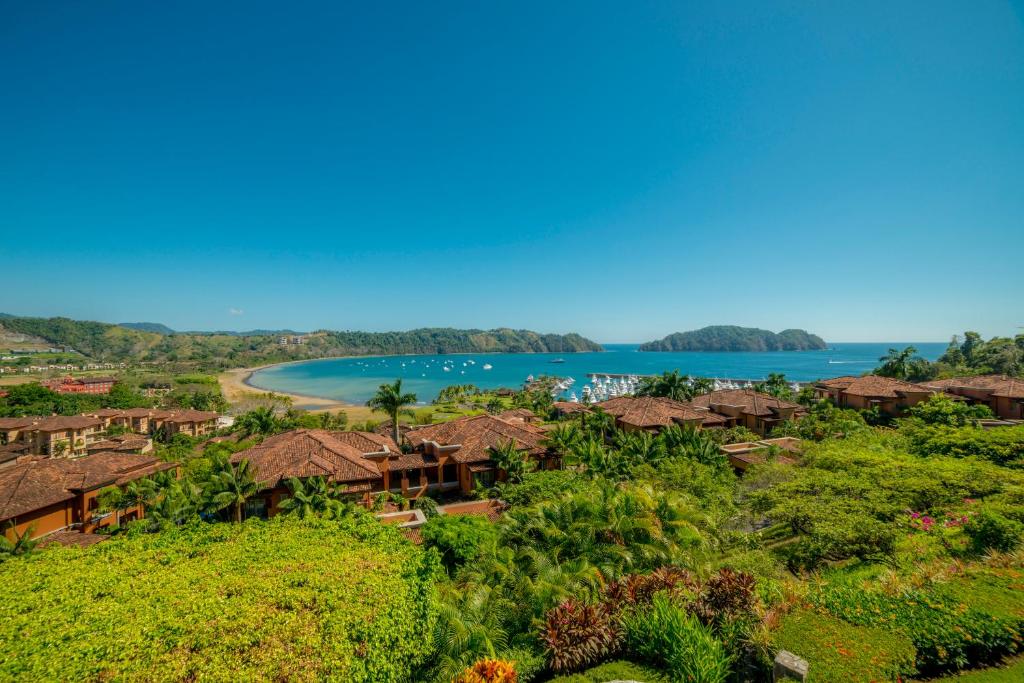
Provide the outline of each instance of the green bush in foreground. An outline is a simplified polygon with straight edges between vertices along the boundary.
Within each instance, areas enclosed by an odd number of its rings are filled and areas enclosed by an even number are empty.
[[[476,557],[484,544],[496,541],[499,531],[487,518],[475,515],[439,515],[429,519],[419,530],[425,547],[437,549],[446,568],[452,571]]]
[[[779,629],[773,633],[773,646],[778,650],[787,650],[810,662],[809,681],[827,683],[834,681],[859,682],[893,680],[914,670],[915,649],[910,639],[901,634],[876,628],[854,625],[833,617],[808,610],[798,610],[785,616]]]
[[[644,683],[668,683],[668,678],[663,674],[652,668],[625,661],[612,661],[578,673],[558,677],[550,679],[549,683],[605,683],[609,681],[640,681]]]
[[[359,518],[334,521],[281,518],[266,522],[252,520],[240,525],[198,523],[158,534],[131,534],[87,549],[59,548],[0,565],[0,578],[7,594],[0,604],[0,642],[4,643],[0,680],[295,680],[402,681],[430,654],[428,633],[435,617],[432,587],[437,569],[433,554],[416,550],[395,530]]]
[[[644,660],[663,664],[672,680],[690,683],[721,683],[729,678],[731,659],[710,629],[680,606],[675,604],[664,594],[657,594],[649,609],[637,610],[624,616],[622,620],[626,644],[626,651]]]

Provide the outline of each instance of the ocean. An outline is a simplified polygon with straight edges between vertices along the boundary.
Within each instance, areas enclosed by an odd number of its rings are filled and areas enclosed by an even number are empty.
[[[639,352],[636,344],[608,344],[604,353],[532,354],[468,354],[371,357],[324,359],[272,366],[255,372],[249,380],[250,384],[263,390],[284,392],[360,404],[368,401],[380,384],[402,378],[404,390],[415,393],[420,403],[429,404],[442,388],[454,384],[473,384],[483,389],[503,387],[520,388],[528,376],[551,375],[574,378],[577,393],[588,380],[588,373],[645,375],[677,370],[684,374],[714,378],[761,380],[772,372],[782,372],[790,381],[805,381],[870,371],[888,350],[913,344],[924,358],[935,361],[945,350],[947,343],[833,343],[827,350],[794,352]]]

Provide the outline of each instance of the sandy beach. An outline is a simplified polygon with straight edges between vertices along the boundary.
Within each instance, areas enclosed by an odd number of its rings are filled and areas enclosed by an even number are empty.
[[[225,398],[233,405],[244,404],[248,401],[254,401],[271,392],[253,386],[247,383],[253,373],[271,365],[257,366],[259,367],[231,369],[219,374],[218,379]],[[348,415],[350,421],[364,421],[368,419],[380,420],[384,416],[363,405],[356,405],[334,400],[284,392],[277,391],[273,394],[290,398],[295,406],[300,406],[312,412],[343,411]]]

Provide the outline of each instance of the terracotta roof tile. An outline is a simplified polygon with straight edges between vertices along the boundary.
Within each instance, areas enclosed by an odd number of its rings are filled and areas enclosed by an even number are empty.
[[[103,486],[124,483],[176,467],[176,463],[169,463],[148,456],[114,453],[100,453],[76,459],[54,458],[39,458],[0,469],[0,519],[7,519],[72,499],[75,491],[88,490]]]
[[[921,384],[936,389],[953,391],[958,390],[975,390],[990,391],[992,396],[1012,398],[1024,398],[1024,379],[1011,377],[1006,375],[980,375],[982,376],[959,377],[940,380],[930,380]]]
[[[33,430],[48,432],[72,429],[75,430],[102,426],[103,422],[99,418],[83,416],[55,416],[42,419],[32,426]]]
[[[904,393],[934,393],[934,390],[920,384],[916,384],[896,379],[871,375],[859,377],[843,377],[818,383],[819,385],[831,388],[838,388],[850,395],[872,398],[897,398]]]
[[[334,482],[354,482],[381,478],[380,470],[374,462],[363,457],[364,452],[329,431],[313,429],[299,429],[272,436],[264,440],[261,444],[234,454],[231,459],[234,464],[249,459],[257,480],[269,487],[277,486],[281,481],[291,477],[323,476]]]
[[[660,397],[634,397],[629,396],[610,399],[596,405],[604,411],[616,417],[617,421],[639,428],[666,427],[680,422],[697,423],[708,426],[725,423],[724,418],[706,410],[698,410],[691,406],[671,399]]]
[[[481,462],[490,459],[489,449],[509,440],[514,441],[519,449],[527,451],[530,455],[540,455],[547,451],[542,442],[547,434],[542,429],[526,422],[512,422],[489,415],[480,415],[459,418],[446,422],[410,430],[405,437],[415,446],[419,446],[428,441],[435,442],[442,446],[461,446],[451,457],[457,463]]]
[[[723,405],[740,406],[743,413],[759,416],[772,415],[776,414],[781,410],[804,411],[804,407],[800,404],[780,399],[773,396],[750,389],[717,390],[696,397],[688,403],[693,407],[713,409],[713,405]]]

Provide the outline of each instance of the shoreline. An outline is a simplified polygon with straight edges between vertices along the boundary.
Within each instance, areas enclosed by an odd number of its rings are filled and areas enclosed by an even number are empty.
[[[226,400],[233,405],[266,396],[271,394],[291,399],[293,405],[303,407],[311,412],[319,412],[343,410],[352,417],[363,420],[380,418],[366,406],[320,397],[305,395],[291,392],[275,391],[263,388],[251,383],[251,378],[257,371],[283,363],[276,363],[246,368],[235,368],[223,371],[217,377]]]

